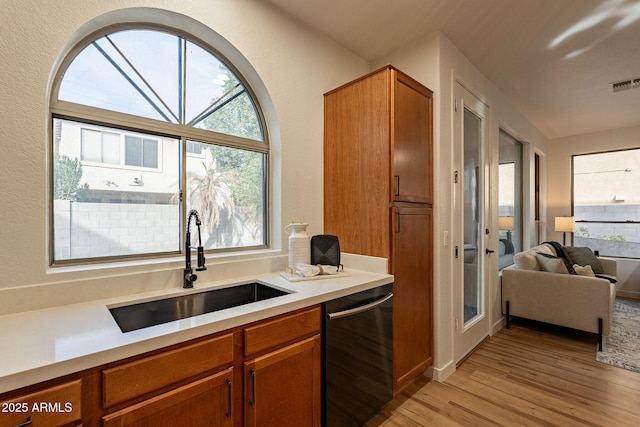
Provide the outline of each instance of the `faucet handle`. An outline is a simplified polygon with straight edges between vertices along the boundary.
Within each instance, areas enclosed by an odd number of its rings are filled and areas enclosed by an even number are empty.
[[[184,288],[193,288],[193,284],[197,279],[197,275],[191,272],[185,272],[184,279]]]
[[[203,246],[198,246],[197,249],[197,264],[196,271],[203,271],[207,269],[205,265],[206,260],[204,256],[204,251]]]

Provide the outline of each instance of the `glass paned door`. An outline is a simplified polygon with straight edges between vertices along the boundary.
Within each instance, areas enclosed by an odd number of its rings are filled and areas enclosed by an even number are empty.
[[[480,281],[479,250],[481,245],[479,240],[480,218],[479,210],[480,206],[479,181],[481,156],[480,151],[482,119],[469,109],[465,107],[464,112],[464,173],[464,252],[465,264],[464,287],[464,326],[481,313],[482,307],[481,301],[482,287],[478,285]]]
[[[486,224],[490,223],[487,194],[488,195],[489,170],[486,152],[488,107],[458,83],[455,92],[457,106],[454,117],[454,162],[458,178],[454,185],[453,197],[454,201],[454,238],[456,244],[456,266],[453,277],[454,287],[455,338],[454,343],[456,363],[461,360],[489,334],[490,322],[486,310],[488,305],[486,287],[487,266],[490,259],[487,243],[490,238]]]

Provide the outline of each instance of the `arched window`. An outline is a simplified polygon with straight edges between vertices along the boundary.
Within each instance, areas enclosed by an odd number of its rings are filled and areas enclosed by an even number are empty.
[[[182,250],[185,216],[192,209],[198,210],[202,224],[202,242],[207,250],[225,250],[266,246],[267,178],[268,141],[260,108],[248,85],[237,70],[211,47],[178,31],[147,26],[143,28],[123,28],[95,36],[76,48],[63,63],[55,82],[51,107],[53,132],[52,181],[53,216],[52,263],[178,253]]]

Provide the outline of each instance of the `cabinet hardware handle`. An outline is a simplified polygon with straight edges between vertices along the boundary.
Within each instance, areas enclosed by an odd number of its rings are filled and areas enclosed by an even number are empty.
[[[228,388],[228,410],[226,414],[225,414],[228,419],[231,419],[232,415],[232,382],[228,379],[226,379],[226,383]]]
[[[486,254],[490,254],[495,252],[494,250],[486,249],[485,250]]]
[[[254,407],[256,403],[256,390],[255,375],[255,371],[250,369],[249,373],[251,377],[252,387],[252,389],[251,398],[249,402],[250,406]]]
[[[395,196],[399,196],[400,194],[400,179],[399,175],[394,175],[394,183],[395,188],[394,190]]]
[[[457,246],[455,246],[455,257],[456,259],[459,258],[459,247]]]
[[[32,418],[30,415],[26,420],[26,421],[20,424],[13,426],[16,427],[27,427],[32,425]]]
[[[400,233],[400,219],[401,217],[399,212],[396,212],[396,222],[395,233]]]

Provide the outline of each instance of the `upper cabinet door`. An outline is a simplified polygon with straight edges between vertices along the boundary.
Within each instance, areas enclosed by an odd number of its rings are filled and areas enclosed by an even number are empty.
[[[432,137],[433,139],[432,112],[433,104],[431,91],[413,79],[396,70],[392,69],[392,107],[391,140],[393,157],[391,178],[392,200],[419,203],[432,203]]]

